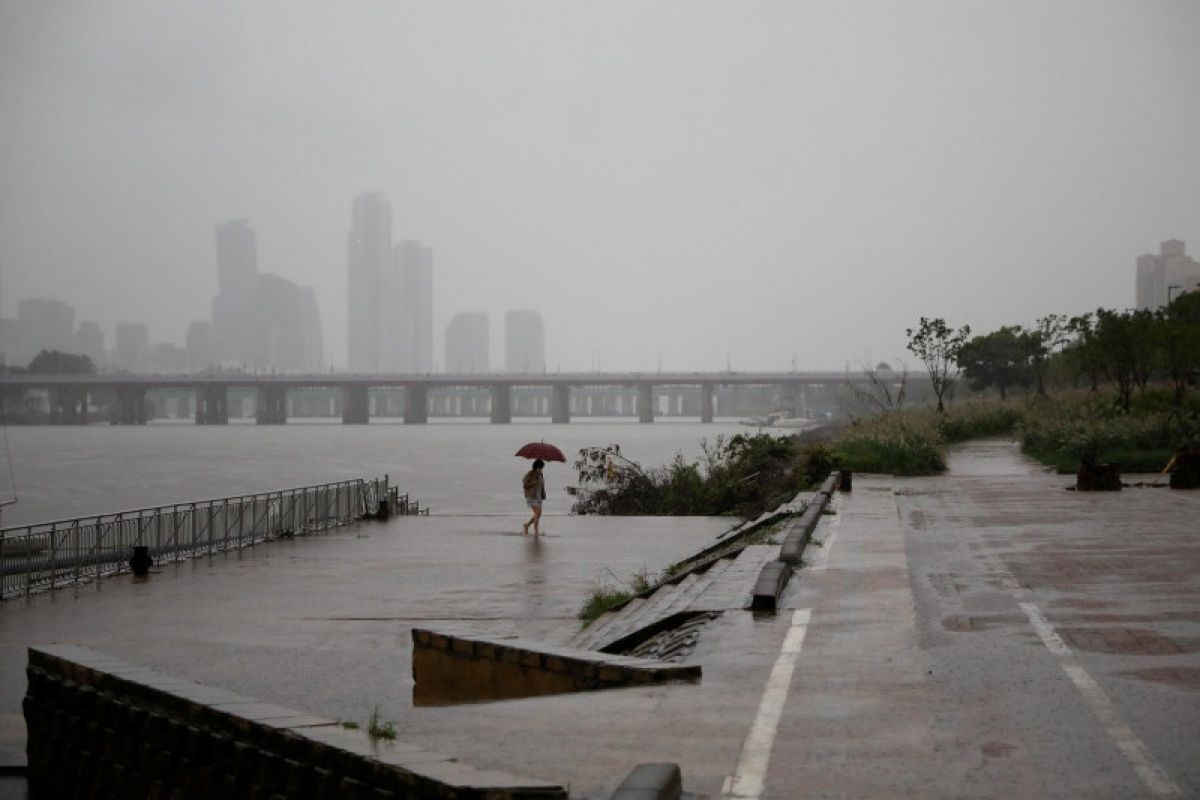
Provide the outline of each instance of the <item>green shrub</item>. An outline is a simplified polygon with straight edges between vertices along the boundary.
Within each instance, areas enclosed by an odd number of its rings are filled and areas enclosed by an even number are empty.
[[[1125,414],[1107,398],[1093,395],[1071,395],[1030,408],[1019,427],[1022,450],[1033,458],[1055,467],[1062,472],[1074,472],[1083,463],[1115,463],[1125,472],[1157,471],[1163,468],[1174,452],[1196,446],[1200,441],[1200,426],[1194,416],[1173,411],[1169,402],[1164,403],[1161,393],[1147,392],[1145,396],[1136,395],[1129,414]]]
[[[751,436],[736,435],[727,440],[719,437],[714,444],[703,443],[704,458],[689,462],[679,455],[668,465],[648,470],[622,456],[619,446],[584,448],[576,465],[582,491],[571,512],[579,514],[650,515],[717,515],[733,513],[749,519],[792,498],[802,487],[798,471],[797,445],[793,439],[760,434]]]

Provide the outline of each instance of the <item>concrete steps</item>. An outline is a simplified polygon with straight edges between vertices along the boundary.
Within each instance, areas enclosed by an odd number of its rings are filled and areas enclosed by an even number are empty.
[[[606,613],[590,626],[574,636],[569,643],[571,647],[620,652],[648,637],[676,624],[687,615],[702,612],[716,612],[749,607],[755,583],[764,564],[775,558],[778,548],[768,545],[747,547],[735,554],[712,563],[704,571],[689,574],[677,583],[663,585],[646,598],[636,598],[618,610]]]
[[[703,578],[699,580],[686,590],[676,595],[673,601],[664,611],[664,616],[688,610],[720,578],[723,573],[735,563],[736,558],[721,559],[714,564],[703,574]]]
[[[594,649],[591,642],[602,637],[606,631],[619,624],[626,614],[634,614],[652,598],[634,598],[619,610],[607,612],[602,615],[586,628],[577,633],[568,643],[569,646],[587,649]]]

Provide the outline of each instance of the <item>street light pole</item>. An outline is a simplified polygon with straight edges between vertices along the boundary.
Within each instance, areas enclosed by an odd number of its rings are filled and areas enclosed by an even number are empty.
[[[1180,290],[1184,288],[1182,285],[1175,284],[1171,284],[1167,286],[1167,306],[1169,307],[1172,301],[1171,294],[1172,290]]]

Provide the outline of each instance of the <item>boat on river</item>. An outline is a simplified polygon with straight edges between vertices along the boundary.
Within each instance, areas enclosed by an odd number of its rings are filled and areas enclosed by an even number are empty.
[[[812,419],[805,417],[790,417],[781,412],[774,412],[765,416],[748,418],[740,420],[741,424],[762,428],[770,427],[777,428],[792,428],[799,429],[812,427],[815,423]]]

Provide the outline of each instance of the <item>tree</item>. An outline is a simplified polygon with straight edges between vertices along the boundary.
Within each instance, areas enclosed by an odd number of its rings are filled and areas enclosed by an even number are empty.
[[[1067,342],[1068,319],[1062,315],[1052,314],[1036,320],[1036,327],[1024,334],[1028,352],[1029,366],[1037,388],[1037,394],[1042,397],[1046,397],[1045,378],[1050,359],[1055,350]]]
[[[916,355],[925,365],[929,374],[932,389],[937,399],[937,412],[944,413],[944,402],[956,381],[958,373],[957,358],[970,333],[970,327],[965,325],[956,331],[950,328],[942,318],[929,319],[920,317],[918,329],[906,329],[908,340],[907,349]]]
[[[908,366],[901,361],[901,369],[898,374],[885,362],[881,362],[873,368],[863,364],[863,375],[866,379],[866,385],[847,380],[846,385],[855,404],[855,410],[845,409],[852,419],[863,413],[885,415],[902,409],[906,400],[907,390]]]
[[[1014,386],[1028,386],[1031,380],[1028,334],[1018,326],[1007,326],[985,335],[974,337],[963,344],[956,357],[956,363],[975,390],[994,387],[998,390],[1002,399],[1007,399],[1007,388]]]
[[[49,351],[43,350],[31,360],[26,369],[27,373],[32,374],[89,375],[95,374],[95,367],[89,356],[83,355],[76,355],[54,350]]]
[[[1063,351],[1067,359],[1074,367],[1077,375],[1086,374],[1089,379],[1091,393],[1099,392],[1100,377],[1103,373],[1103,356],[1096,335],[1096,321],[1093,314],[1089,313],[1069,318],[1065,327],[1067,335],[1073,336]]]
[[[1154,355],[1154,315],[1146,310],[1120,312],[1098,308],[1095,317],[1094,344],[1098,349],[1098,358],[1104,372],[1117,391],[1116,403],[1124,413],[1129,414],[1133,389],[1140,387],[1143,391],[1153,369]]]
[[[1176,410],[1181,409],[1188,386],[1200,375],[1200,292],[1184,293],[1165,309],[1158,312],[1155,319],[1154,342],[1173,390]]]

